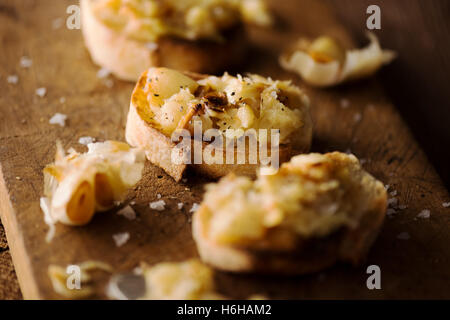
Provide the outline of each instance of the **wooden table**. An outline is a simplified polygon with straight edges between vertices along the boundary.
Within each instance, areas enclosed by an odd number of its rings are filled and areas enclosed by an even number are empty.
[[[20,298],[8,257],[11,252],[24,298],[61,298],[52,291],[46,268],[52,263],[63,265],[96,259],[110,263],[117,272],[130,270],[143,260],[151,264],[163,261],[180,261],[197,255],[190,231],[190,207],[201,200],[205,180],[190,174],[186,184],[176,184],[158,168],[147,164],[143,181],[128,197],[136,201],[137,221],[128,221],[111,212],[100,215],[89,226],[82,228],[70,228],[58,225],[55,239],[48,245],[44,240],[47,229],[37,202],[42,194],[42,168],[53,160],[56,139],[60,139],[66,148],[84,149],[77,142],[80,136],[92,136],[99,140],[124,138],[124,128],[132,84],[114,80],[112,88],[96,77],[97,68],[91,62],[83,44],[80,32],[64,28],[52,29],[52,23],[56,18],[65,17],[65,9],[72,1],[21,1],[5,0],[0,6],[0,40],[2,51],[0,62],[0,165],[0,213],[9,241],[9,250],[0,229],[0,298]],[[381,81],[374,79],[329,90],[318,90],[304,86],[295,75],[280,70],[276,58],[284,46],[301,33],[312,36],[325,33],[338,37],[347,45],[353,45],[352,38],[327,4],[317,0],[273,0],[272,7],[285,22],[272,31],[250,29],[255,48],[249,61],[241,70],[255,72],[276,78],[291,79],[303,87],[312,98],[315,127],[314,151],[350,150],[366,162],[363,167],[390,186],[400,204],[408,207],[388,219],[365,264],[358,268],[340,265],[319,274],[293,278],[239,276],[217,273],[217,285],[221,292],[235,298],[243,298],[254,293],[262,293],[272,298],[336,298],[340,299],[359,298],[365,299],[396,298],[450,298],[450,256],[449,243],[450,209],[443,208],[442,203],[450,201],[449,194],[385,92]],[[382,273],[382,290],[369,291],[366,286],[366,267],[372,264],[380,265]],[[149,210],[148,203],[156,199],[159,192],[166,201],[169,209],[159,213]],[[131,232],[130,242],[117,249],[111,235],[124,231]],[[67,125],[62,127],[51,125],[47,121],[57,112],[68,115]],[[107,275],[97,275],[96,279],[97,297],[101,298]],[[34,65],[26,70],[18,62],[22,56],[31,56]],[[6,75],[19,75],[19,83],[14,85],[6,83]],[[431,218],[423,220],[415,218],[424,209],[431,210]],[[34,92],[40,86],[47,89],[46,97],[40,98]],[[398,235],[406,231],[410,236],[409,240],[398,239]],[[186,204],[184,210],[178,211],[176,204],[181,201]]]

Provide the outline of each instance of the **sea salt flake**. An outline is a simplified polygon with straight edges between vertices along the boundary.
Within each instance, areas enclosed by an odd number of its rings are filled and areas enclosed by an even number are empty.
[[[404,232],[400,233],[397,237],[397,239],[404,240],[409,240],[411,238],[408,232]]]
[[[157,199],[161,199],[162,197],[162,195],[161,194],[157,194]]]
[[[63,127],[65,126],[65,122],[67,119],[67,115],[62,114],[60,113],[56,113],[49,121],[50,124],[55,125],[61,125],[59,126]]]
[[[146,43],[147,50],[148,49],[152,51],[154,51],[158,49],[158,44],[154,42],[150,42]]]
[[[46,93],[47,93],[47,89],[43,87],[36,89],[35,93],[37,93],[35,94],[42,98],[45,97]]]
[[[200,205],[198,203],[194,203],[191,209],[190,208],[190,213],[194,213],[199,209]]]
[[[16,75],[11,75],[7,77],[7,82],[10,84],[17,84],[19,80],[19,77]]]
[[[396,196],[398,192],[395,190],[391,192],[390,191],[390,195],[393,197],[395,197]]]
[[[166,202],[164,200],[160,200],[158,201],[152,202],[149,204],[150,208],[157,211],[161,211],[165,210],[165,208]]]
[[[62,18],[57,18],[52,21],[52,27],[55,31],[56,30],[62,27],[64,23],[64,19]]]
[[[450,206],[450,202],[445,202],[441,204],[443,205],[442,206],[445,208],[449,208]]]
[[[396,214],[398,212],[394,209],[391,208],[387,209],[387,213],[386,211],[387,216],[392,216]]]
[[[106,78],[111,74],[110,70],[109,70],[105,68],[102,68],[98,70],[97,74],[97,78],[102,79]]]
[[[350,105],[350,101],[347,99],[341,99],[340,103],[341,107],[345,109],[349,107]]]
[[[354,115],[353,118],[354,122],[360,122],[362,119],[362,115],[359,113],[358,113]]]
[[[32,66],[33,62],[31,59],[25,56],[22,56],[20,60],[20,64],[22,68],[30,68]]]
[[[425,219],[429,219],[431,214],[430,210],[426,209],[424,210],[422,210],[417,216],[417,218]]]
[[[178,209],[180,210],[184,207],[184,203],[181,203],[181,202],[177,204]]]
[[[96,139],[88,136],[84,136],[86,137],[80,137],[78,141],[79,144],[86,145],[86,146],[91,143],[94,143]]]
[[[388,205],[392,207],[396,207],[398,204],[398,199],[396,198],[392,198],[388,199]]]
[[[118,211],[117,214],[124,217],[129,220],[135,220],[136,218],[136,214],[133,208],[129,205],[127,205],[127,206]]]
[[[123,232],[125,233],[119,233],[115,234],[112,236],[115,243],[117,247],[120,247],[124,245],[130,238],[130,234],[127,232]]]

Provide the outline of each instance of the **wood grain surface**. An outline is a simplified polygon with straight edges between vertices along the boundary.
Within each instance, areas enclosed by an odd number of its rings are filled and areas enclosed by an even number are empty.
[[[111,211],[97,216],[89,227],[71,228],[58,225],[55,238],[51,244],[44,243],[47,230],[38,203],[43,191],[42,168],[53,160],[56,139],[60,139],[66,148],[85,149],[76,142],[80,136],[92,136],[101,141],[107,139],[123,140],[129,100],[133,85],[110,78],[107,82],[96,77],[98,67],[93,65],[84,47],[80,30],[52,29],[53,19],[65,17],[65,8],[74,1],[24,1],[2,0],[0,7],[0,41],[2,50],[0,62],[0,212],[24,299],[61,299],[53,290],[47,275],[48,264],[66,265],[93,259],[109,262],[117,272],[130,270],[142,261],[151,264],[164,261],[180,261],[197,255],[190,231],[192,205],[201,201],[205,179],[188,173],[186,183],[177,184],[160,169],[147,164],[143,181],[128,195],[128,201],[136,200],[137,221],[129,221]],[[270,3],[282,21],[273,31],[250,29],[254,48],[248,63],[241,68],[240,72],[251,71],[276,78],[291,79],[304,88],[312,98],[315,127],[314,151],[351,151],[366,161],[363,167],[396,191],[399,203],[408,207],[387,220],[365,264],[357,268],[340,265],[316,275],[291,278],[244,276],[216,273],[218,291],[235,298],[243,298],[256,293],[264,294],[271,298],[317,299],[322,298],[351,299],[371,299],[450,298],[450,258],[449,243],[450,209],[443,208],[442,203],[450,201],[447,191],[386,94],[380,80],[373,79],[329,90],[316,90],[303,85],[295,75],[282,71],[277,65],[277,56],[286,45],[300,34],[313,36],[324,33],[336,36],[349,46],[353,44],[350,34],[337,19],[330,7],[317,0],[274,0]],[[366,267],[372,264],[380,265],[382,275],[382,290],[368,290],[366,286]],[[112,234],[130,231],[130,241],[120,249],[115,246]],[[157,193],[168,203],[167,210],[160,212],[150,210],[148,203],[157,199]],[[48,121],[57,112],[69,115],[66,127],[50,125]],[[97,298],[102,298],[107,274],[95,275]],[[0,293],[10,286],[11,281],[4,274],[12,274],[11,268],[4,272],[1,262]],[[22,55],[33,59],[32,68],[21,68],[19,62]],[[5,77],[14,74],[20,76],[18,85],[8,84]],[[430,219],[415,218],[424,208],[431,211]],[[40,98],[34,92],[40,86],[47,89],[46,97]],[[398,235],[406,231],[410,236],[409,240],[398,239]],[[177,210],[177,202],[186,203],[183,210]],[[4,297],[20,297],[16,288],[16,295]]]

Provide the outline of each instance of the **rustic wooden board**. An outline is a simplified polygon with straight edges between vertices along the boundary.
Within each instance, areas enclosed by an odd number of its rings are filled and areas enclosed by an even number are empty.
[[[158,168],[147,165],[144,179],[128,198],[136,201],[137,221],[129,221],[111,212],[98,215],[88,227],[70,228],[58,225],[55,239],[48,245],[44,240],[47,229],[39,207],[39,198],[43,193],[42,168],[53,160],[56,139],[60,139],[66,148],[84,149],[77,142],[80,136],[92,136],[101,141],[107,139],[124,139],[124,129],[129,99],[133,85],[115,80],[112,89],[96,77],[97,68],[92,63],[83,45],[81,33],[64,28],[52,29],[53,18],[65,17],[65,9],[73,1],[21,1],[5,0],[0,7],[0,40],[2,51],[0,62],[0,212],[23,294],[28,299],[61,298],[52,291],[46,268],[53,263],[63,265],[96,259],[111,263],[117,272],[130,270],[142,261],[152,264],[163,261],[180,261],[197,255],[191,235],[189,210],[194,202],[200,203],[205,179],[189,173],[187,183],[176,184]],[[367,161],[365,168],[398,192],[399,203],[409,207],[387,221],[365,264],[358,268],[340,265],[316,275],[291,278],[242,276],[217,273],[218,290],[234,298],[243,298],[254,293],[261,293],[273,298],[291,298],[308,299],[331,298],[343,299],[356,298],[370,299],[389,298],[450,298],[449,209],[443,208],[442,203],[449,201],[449,195],[392,104],[386,97],[382,85],[375,78],[361,83],[328,90],[317,90],[305,87],[314,104],[315,137],[313,150],[317,151],[350,150]],[[252,71],[276,78],[291,79],[303,86],[297,77],[279,69],[276,58],[282,48],[299,34],[312,35],[327,33],[338,37],[348,45],[352,43],[351,37],[334,16],[331,9],[318,0],[273,0],[272,5],[284,22],[274,31],[250,30],[255,46],[249,63],[239,71]],[[372,264],[380,265],[382,273],[382,290],[369,291],[366,286],[366,267]],[[156,199],[159,192],[169,207],[165,212],[152,212],[147,204]],[[130,242],[117,249],[111,235],[125,231],[131,232]],[[68,114],[67,127],[52,126],[47,121],[57,112]],[[97,298],[101,298],[107,276],[99,274],[97,278]],[[33,58],[33,66],[28,69],[20,68],[19,59],[25,55]],[[422,209],[431,209],[431,218],[427,220],[414,219]],[[7,84],[5,77],[16,73],[20,79],[17,85]],[[35,95],[35,88],[46,87],[48,92],[43,99]],[[407,231],[412,237],[408,240],[398,240],[397,235]],[[340,106],[344,98],[350,103],[348,109]],[[176,205],[180,201],[187,205],[180,212]]]

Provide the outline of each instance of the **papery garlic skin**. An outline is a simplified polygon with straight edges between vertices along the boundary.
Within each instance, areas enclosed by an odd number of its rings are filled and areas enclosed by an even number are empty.
[[[59,145],[55,162],[44,169],[44,188],[46,197],[50,199],[50,213],[54,221],[69,225],[79,226],[89,223],[95,212],[110,210],[116,201],[122,201],[127,190],[137,184],[141,178],[145,160],[145,154],[139,149],[131,148],[125,143],[113,141],[108,141],[101,143],[92,143],[88,145],[89,152],[82,154],[72,150],[67,156]]]
[[[312,43],[305,39],[300,39],[297,45],[297,49],[290,53],[284,54],[280,57],[280,64],[284,69],[298,73],[305,82],[313,86],[322,87],[328,87],[337,85],[347,81],[356,80],[368,77],[374,74],[384,65],[388,64],[394,60],[397,56],[394,51],[382,49],[376,36],[372,33],[367,33],[370,43],[367,47],[360,49],[349,50],[345,52],[345,58],[342,62],[336,59],[330,59],[330,61],[320,61],[308,50]]]

